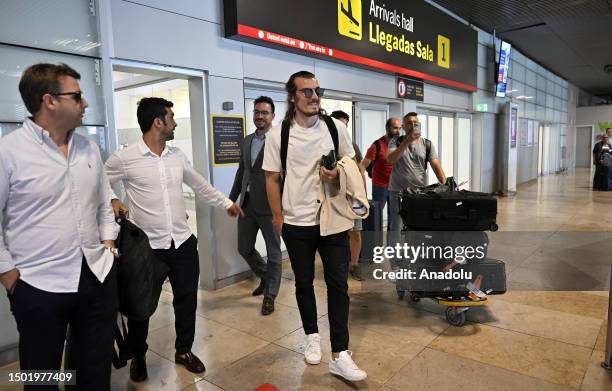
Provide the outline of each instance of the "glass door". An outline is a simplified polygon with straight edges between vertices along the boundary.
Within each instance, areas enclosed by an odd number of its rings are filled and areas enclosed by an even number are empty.
[[[389,116],[389,106],[385,104],[377,104],[361,102],[355,102],[355,136],[354,140],[365,156],[367,150],[373,142],[385,134],[385,124]],[[368,197],[371,198],[371,180],[366,180],[366,189]],[[386,212],[383,210],[383,216],[386,216]]]
[[[471,180],[470,176],[471,172],[471,116],[457,114],[457,138],[455,160],[455,176],[457,184],[467,181],[461,188],[467,190],[471,189]]]

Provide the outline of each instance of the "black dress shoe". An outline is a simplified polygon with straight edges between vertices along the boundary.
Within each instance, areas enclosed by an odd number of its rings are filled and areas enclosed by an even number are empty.
[[[274,299],[273,299],[269,297],[264,297],[261,309],[261,314],[265,316],[270,314],[274,312]]]
[[[199,374],[204,373],[206,369],[204,365],[199,358],[192,353],[193,352],[189,352],[182,356],[177,353],[175,355],[175,362],[184,365],[186,369],[193,373]]]
[[[254,296],[258,296],[263,294],[265,287],[265,281],[262,279],[259,285],[256,289],[252,291],[252,295]]]
[[[146,362],[144,354],[143,356],[138,356],[133,358],[131,362],[130,369],[130,379],[135,382],[141,382],[146,380],[148,376]]]

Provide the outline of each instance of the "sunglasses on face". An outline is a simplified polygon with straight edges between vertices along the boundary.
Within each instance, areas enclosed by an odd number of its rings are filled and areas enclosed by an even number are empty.
[[[82,101],[83,97],[82,93],[81,91],[78,91],[74,92],[68,92],[56,93],[52,93],[49,95],[56,96],[71,96],[74,100],[74,101],[78,103]]]
[[[297,91],[299,91],[303,93],[306,98],[311,98],[313,95],[313,93],[316,93],[318,97],[322,97],[324,95],[325,89],[320,87],[316,87],[315,89],[311,88],[304,88]]]

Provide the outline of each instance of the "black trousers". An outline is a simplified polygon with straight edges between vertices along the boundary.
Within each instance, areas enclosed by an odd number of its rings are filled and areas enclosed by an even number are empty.
[[[165,263],[169,268],[169,278],[173,293],[173,304],[175,316],[175,329],[176,333],[175,348],[177,354],[184,354],[190,351],[194,340],[197,302],[197,295],[199,276],[199,261],[196,236],[192,236],[176,249],[173,240],[170,249],[160,249],[154,250],[158,260]],[[149,320],[137,321],[128,319],[128,339],[131,351],[137,356],[141,356],[145,354],[148,348],[146,341],[148,334]]]
[[[112,350],[118,305],[116,267],[112,268],[104,283],[100,283],[83,259],[78,290],[76,293],[56,293],[44,291],[34,287],[22,280],[18,281],[13,293],[9,295],[11,310],[16,320],[19,333],[19,349],[20,369],[25,370],[60,370],[68,326],[70,330],[66,348],[65,370],[76,370],[77,390],[110,390],[110,381]],[[24,389],[58,389],[54,386],[25,386]]]
[[[350,262],[350,254],[348,236],[346,232],[321,237],[319,226],[299,226],[284,224],[282,230],[282,236],[286,245],[295,277],[296,297],[304,329],[306,334],[318,333],[316,302],[313,285],[315,271],[314,262],[317,249],[322,259],[324,270],[324,276],[327,287],[328,305],[328,313],[332,352],[340,352],[348,349],[349,338],[348,327],[349,300],[348,291],[348,266]]]

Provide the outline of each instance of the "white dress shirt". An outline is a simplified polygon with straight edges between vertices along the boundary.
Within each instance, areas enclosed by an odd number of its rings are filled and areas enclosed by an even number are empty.
[[[152,249],[169,249],[173,240],[176,249],[192,235],[188,222],[182,186],[183,182],[193,189],[207,204],[228,209],[234,204],[221,192],[216,189],[201,175],[194,169],[186,156],[179,148],[166,146],[160,157],[152,152],[143,140],[114,153],[107,160],[105,164],[106,173],[112,185],[121,179],[123,183],[131,219],[147,234]],[[114,193],[112,198],[119,198]]]
[[[2,231],[0,237],[0,274],[16,267],[26,283],[47,292],[78,292],[83,255],[92,271],[102,283],[112,267],[115,258],[100,241],[116,239],[118,230],[109,201],[108,180],[105,176],[99,150],[96,144],[73,132],[68,143],[68,157],[66,158],[46,131],[28,118],[21,127],[0,140],[0,207],[3,214]]]

